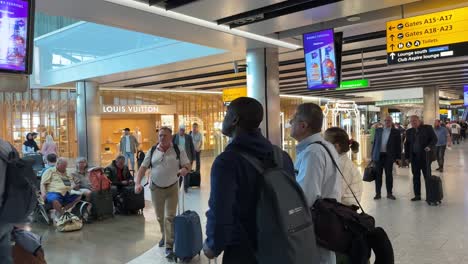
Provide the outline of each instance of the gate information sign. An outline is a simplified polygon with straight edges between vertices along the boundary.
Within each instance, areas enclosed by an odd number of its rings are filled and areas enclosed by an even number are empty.
[[[387,50],[387,56],[388,64],[397,64],[401,63],[422,61],[468,55],[468,7],[435,13],[397,20],[387,22],[386,26]]]

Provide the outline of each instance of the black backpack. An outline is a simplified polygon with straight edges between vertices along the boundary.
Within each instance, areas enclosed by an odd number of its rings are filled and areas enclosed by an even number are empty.
[[[287,263],[302,264],[319,263],[314,228],[311,213],[308,207],[305,196],[301,188],[296,182],[293,177],[284,170],[283,165],[282,150],[278,147],[274,145],[274,157],[275,167],[267,167],[259,160],[255,157],[247,153],[239,152],[242,157],[246,160],[259,172],[260,176],[258,180],[258,195],[256,215],[257,227],[257,240],[256,257],[259,264],[283,264]],[[252,245],[249,246],[253,249]]]
[[[0,209],[0,223],[25,223],[34,210],[37,204],[36,193],[37,189],[35,184],[36,178],[33,168],[34,161],[29,159],[20,159],[17,151],[11,146],[12,150],[7,157],[0,154],[0,159],[4,161],[7,165],[5,176],[5,191],[3,197],[3,203]]]

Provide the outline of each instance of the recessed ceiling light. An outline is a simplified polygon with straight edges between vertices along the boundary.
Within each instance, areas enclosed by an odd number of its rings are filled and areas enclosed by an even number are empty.
[[[355,22],[360,21],[361,18],[358,16],[350,16],[352,17],[348,17],[347,20],[347,21],[351,22]]]
[[[276,46],[290,49],[295,50],[302,48],[302,46],[276,39],[253,33],[246,31],[235,29],[230,27],[226,25],[219,25],[214,22],[198,18],[169,10],[164,9],[156,6],[150,6],[147,4],[141,2],[125,0],[106,0],[104,1],[140,10],[155,14],[161,16],[173,19],[191,24],[226,33],[244,38],[261,42]]]

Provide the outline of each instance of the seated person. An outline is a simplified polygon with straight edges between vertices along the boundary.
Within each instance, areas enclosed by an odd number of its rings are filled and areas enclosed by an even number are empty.
[[[37,176],[41,178],[44,173],[44,172],[50,168],[52,168],[56,166],[57,160],[57,155],[55,153],[51,153],[46,156],[46,163],[44,168],[39,172]]]
[[[75,186],[72,176],[68,175],[67,170],[67,160],[63,158],[59,158],[57,161],[56,167],[50,168],[44,173],[41,179],[41,191],[42,197],[46,202],[52,205],[56,212],[56,217],[61,217],[65,212],[69,210],[81,200],[81,195],[71,194],[70,191],[72,191]]]
[[[114,198],[121,191],[122,187],[132,185],[133,183],[133,178],[127,165],[126,164],[126,158],[122,155],[118,155],[114,161],[107,167],[105,169],[105,173],[109,179],[112,183],[112,191]]]
[[[86,201],[90,202],[91,200],[92,186],[89,178],[89,174],[87,170],[88,168],[88,164],[87,159],[83,157],[79,157],[76,161],[76,171],[72,173],[73,180],[75,184],[75,186],[74,190],[81,192],[81,193],[86,199]]]

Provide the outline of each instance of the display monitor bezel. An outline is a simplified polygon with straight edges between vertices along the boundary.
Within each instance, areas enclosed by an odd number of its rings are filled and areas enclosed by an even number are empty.
[[[34,26],[35,0],[26,0],[23,2],[28,2],[28,13],[27,18],[28,16],[27,30],[26,37],[27,35],[26,46],[26,51],[25,66],[24,70],[14,70],[10,69],[0,68],[0,73],[17,74],[25,75],[29,75],[32,73],[33,63],[34,38]]]

